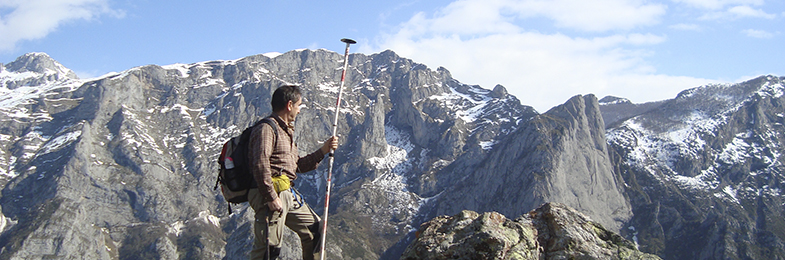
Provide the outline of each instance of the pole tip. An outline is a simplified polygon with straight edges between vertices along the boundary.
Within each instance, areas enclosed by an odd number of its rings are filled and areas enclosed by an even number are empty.
[[[357,42],[354,40],[346,38],[344,38],[340,40],[343,42],[349,44],[354,44]]]

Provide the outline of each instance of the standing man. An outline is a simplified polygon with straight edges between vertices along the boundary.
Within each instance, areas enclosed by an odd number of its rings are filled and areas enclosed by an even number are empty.
[[[279,185],[282,180],[287,184],[297,179],[297,174],[314,170],[329,152],[337,148],[338,138],[332,137],[319,149],[304,157],[299,157],[298,150],[293,138],[295,117],[299,114],[302,103],[302,97],[298,86],[285,85],[278,88],[273,94],[271,102],[273,113],[268,117],[273,119],[273,124],[262,123],[253,128],[250,138],[248,160],[258,188],[249,189],[249,202],[255,213],[254,231],[255,239],[250,259],[264,259],[269,253],[269,259],[276,259],[281,251],[281,242],[286,226],[291,229],[301,238],[303,259],[309,260],[317,258],[319,252],[314,252],[319,245],[319,218],[294,189]],[[275,186],[279,186],[277,192]]]

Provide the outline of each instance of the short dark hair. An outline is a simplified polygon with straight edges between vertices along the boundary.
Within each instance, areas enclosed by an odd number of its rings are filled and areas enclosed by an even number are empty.
[[[296,102],[301,99],[301,93],[299,87],[295,85],[283,85],[275,90],[272,97],[271,101],[272,111],[275,112],[281,111],[287,107],[289,101]]]

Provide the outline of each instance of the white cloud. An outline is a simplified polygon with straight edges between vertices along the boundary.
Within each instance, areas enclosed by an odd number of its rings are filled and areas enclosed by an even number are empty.
[[[630,29],[640,26],[646,26],[659,23],[661,18],[666,12],[667,6],[660,4],[649,4],[643,1],[635,0],[597,0],[591,1],[569,0],[526,0],[524,1],[510,1],[509,9],[504,12],[514,12],[523,17],[531,17],[542,16],[554,20],[557,26],[586,31],[605,31],[619,29]]]
[[[772,19],[776,18],[776,14],[769,14],[762,10],[758,9],[754,9],[748,6],[735,6],[729,9],[728,8],[728,13],[732,14],[738,17],[748,17],[757,18]]]
[[[506,17],[499,13],[499,9],[510,5],[504,1],[488,1],[486,2],[469,0],[471,1],[457,1],[450,4],[437,14],[438,19],[432,19],[426,18],[425,13],[420,13],[412,18],[408,24],[416,33],[423,29],[445,33],[475,34],[498,33],[504,33],[517,31],[518,27],[513,24],[510,17]],[[417,26],[420,24],[428,26],[426,27]]]
[[[124,14],[120,11],[112,10],[106,0],[8,0],[4,1],[0,1],[0,10],[4,10],[0,15],[0,51],[9,51],[13,49],[19,41],[26,40],[40,39],[52,32],[59,26],[65,22],[76,20],[88,20],[93,19],[103,14],[108,14],[120,17]]]
[[[467,35],[474,34],[507,33],[519,32],[523,28],[516,24],[516,20],[538,17],[544,17],[554,21],[558,27],[591,32],[634,28],[640,26],[655,25],[665,13],[666,6],[657,4],[645,4],[638,0],[598,0],[592,1],[570,0],[488,0],[484,1],[472,0],[458,0],[450,4],[434,14],[433,18],[424,13],[418,13],[405,24],[406,33],[417,34],[434,31],[446,34],[456,34]]]
[[[775,35],[774,34],[763,30],[750,29],[746,29],[741,32],[750,37],[757,38],[767,39],[771,38]]]
[[[759,6],[764,4],[764,0],[673,0],[674,2],[683,3],[693,7],[705,9],[716,10],[723,9],[727,6],[732,5],[744,5],[748,6],[750,5]]]
[[[652,55],[651,47],[666,41],[668,37],[652,34],[626,33],[618,31],[659,22],[660,7],[644,4],[640,1],[606,1],[589,5],[581,1],[542,1],[538,0],[516,1],[460,0],[431,15],[419,13],[392,32],[378,38],[373,46],[360,51],[369,52],[391,49],[400,55],[423,63],[433,68],[440,66],[448,68],[456,79],[467,84],[478,84],[488,89],[501,83],[524,104],[533,106],[542,112],[562,103],[575,94],[618,95],[640,102],[672,98],[681,90],[709,82],[709,80],[656,74],[656,69],[645,61]],[[582,33],[581,37],[558,33],[542,33],[525,29],[526,18],[540,16],[552,19],[555,24],[577,30],[592,31],[615,30],[615,34],[603,33],[595,36],[591,33]]]
[[[694,24],[689,24],[679,23],[681,24],[676,24],[669,26],[669,28],[682,31],[702,31],[702,29],[700,25]]]
[[[386,46],[404,56],[426,64],[432,67],[443,66],[448,68],[456,79],[467,84],[477,84],[490,89],[496,84],[502,84],[524,104],[533,106],[541,112],[564,102],[573,95],[593,93],[600,97],[611,94],[626,97],[639,102],[672,98],[681,90],[698,85],[706,80],[653,74],[656,70],[644,62],[644,58],[649,55],[650,51],[619,48],[625,45],[638,45],[655,44],[665,39],[651,35],[622,35],[592,38],[573,38],[560,34],[549,35],[534,33],[500,34],[466,40],[455,37],[438,37],[414,40],[403,38],[390,38]]]
[[[755,18],[770,19],[774,19],[778,16],[775,14],[770,14],[760,9],[755,9],[749,6],[733,6],[725,11],[709,12],[698,19],[706,20],[731,19],[729,20],[744,18]]]

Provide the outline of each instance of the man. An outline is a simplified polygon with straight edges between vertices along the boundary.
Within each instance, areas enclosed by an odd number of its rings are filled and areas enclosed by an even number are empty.
[[[286,85],[280,87],[274,92],[271,102],[273,112],[271,117],[275,123],[271,125],[265,123],[259,124],[253,128],[250,138],[248,160],[258,188],[252,188],[249,192],[249,202],[255,213],[254,231],[255,239],[250,259],[265,259],[269,253],[269,259],[275,259],[280,253],[281,240],[286,227],[290,228],[300,237],[302,244],[303,258],[307,260],[314,259],[318,256],[318,252],[314,252],[320,235],[319,230],[320,219],[296,192],[292,189],[276,191],[273,182],[274,178],[287,177],[292,181],[297,178],[297,173],[302,173],[316,169],[318,165],[330,151],[337,148],[338,138],[333,136],[318,150],[304,157],[299,157],[297,146],[293,143],[294,125],[295,119],[299,113],[302,102],[301,92],[297,86]],[[277,138],[276,132],[272,127],[277,127]]]

